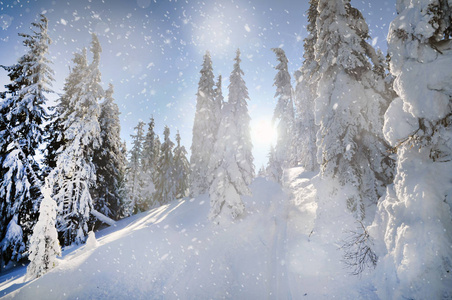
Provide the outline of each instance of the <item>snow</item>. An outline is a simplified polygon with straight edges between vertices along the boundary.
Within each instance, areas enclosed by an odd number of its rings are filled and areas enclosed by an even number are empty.
[[[348,274],[341,259],[338,243],[343,233],[341,228],[330,226],[336,235],[335,239],[318,233],[316,228],[316,203],[315,172],[304,172],[302,167],[286,170],[284,177],[285,187],[258,177],[250,186],[253,196],[244,196],[243,200],[246,207],[246,215],[240,219],[217,225],[208,220],[209,200],[207,195],[177,200],[163,206],[119,221],[113,226],[89,235],[86,245],[65,249],[57,267],[38,279],[24,283],[25,267],[14,270],[0,277],[0,295],[6,295],[5,299],[15,298],[20,299],[120,299],[124,298],[153,299],[157,298],[174,299],[180,298],[191,299],[221,298],[244,299],[286,299],[307,296],[312,299],[378,299],[366,273],[359,279]]]

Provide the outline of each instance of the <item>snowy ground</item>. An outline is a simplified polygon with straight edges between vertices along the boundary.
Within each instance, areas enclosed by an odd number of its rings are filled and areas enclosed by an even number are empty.
[[[283,191],[277,184],[261,178],[256,179],[251,187],[254,196],[244,198],[247,213],[242,219],[230,224],[215,225],[208,221],[209,199],[206,195],[193,199],[186,199],[119,221],[116,225],[96,233],[96,240],[80,247],[66,250],[57,268],[37,280],[24,282],[25,267],[15,269],[0,277],[0,293],[6,299],[123,299],[127,298],[154,299],[205,299],[209,298],[252,299],[377,299],[366,274],[359,278],[351,276],[340,261],[341,254],[336,239],[325,238],[314,230],[316,214],[315,191],[311,181],[313,173],[303,173],[301,169],[294,168],[286,172],[286,186]]]

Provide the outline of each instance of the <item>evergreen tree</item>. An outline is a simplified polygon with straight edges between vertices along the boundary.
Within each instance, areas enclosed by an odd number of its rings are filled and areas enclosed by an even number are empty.
[[[141,161],[144,136],[144,132],[143,128],[145,124],[144,122],[140,121],[135,128],[135,134],[131,135],[132,141],[132,148],[130,151],[130,155],[127,180],[128,190],[128,196],[130,201],[129,206],[130,214],[135,214],[141,212],[142,204],[142,192],[143,188],[142,175],[142,163]]]
[[[57,190],[53,198],[57,201],[59,214],[57,220],[57,227],[62,245],[68,245],[74,243],[79,244],[85,241],[90,225],[90,214],[93,207],[93,202],[90,189],[94,188],[96,181],[96,171],[92,159],[95,150],[100,147],[101,141],[99,120],[100,110],[99,102],[105,94],[100,84],[101,76],[98,68],[101,49],[97,36],[93,34],[91,50],[93,54],[93,62],[88,66],[86,55],[86,50],[81,54],[75,54],[74,63],[78,66],[73,70],[78,70],[82,79],[71,98],[68,111],[63,112],[62,116],[65,120],[63,126],[66,143],[64,148],[57,158],[56,167],[51,174]]]
[[[317,96],[315,103],[315,121],[320,126],[317,136],[317,157],[321,167],[321,173],[324,178],[331,178],[342,186],[347,199],[347,206],[357,219],[364,219],[366,207],[375,204],[384,191],[385,185],[390,182],[392,173],[392,162],[387,157],[387,145],[382,135],[382,127],[383,113],[388,101],[383,90],[379,90],[378,86],[384,86],[383,79],[376,76],[369,61],[369,57],[365,39],[369,38],[367,25],[359,12],[353,8],[347,0],[328,1],[320,0],[318,5],[317,30],[317,42],[315,46],[315,55],[319,71],[322,75],[318,83]]]
[[[378,256],[377,273],[384,276],[375,276],[378,296],[382,298],[415,299],[446,299],[451,296],[452,278],[450,272],[452,268],[452,199],[451,195],[452,187],[452,129],[452,46],[451,42],[452,24],[452,7],[449,1],[443,0],[399,1],[397,3],[397,16],[391,23],[388,38],[388,46],[391,73],[395,77],[394,88],[400,98],[396,98],[389,107],[385,115],[384,134],[397,153],[397,165],[394,185],[388,187],[386,196],[379,204],[373,226],[369,230],[377,244],[375,249]],[[387,290],[388,279],[393,288]]]
[[[33,279],[41,276],[56,265],[56,256],[61,256],[61,249],[59,244],[57,231],[56,228],[56,203],[51,197],[52,190],[51,185],[47,184],[42,188],[43,199],[40,205],[38,221],[34,227],[33,234],[30,239],[29,259],[30,263],[27,268],[27,278]]]
[[[275,150],[272,144],[270,151],[268,155],[268,161],[266,169],[266,177],[271,180],[275,182],[279,182],[279,184],[282,180],[282,167],[279,160],[277,159]]]
[[[240,67],[240,51],[237,50],[234,67],[230,77],[229,94],[228,102],[224,104],[222,111],[222,116],[212,157],[210,161],[209,168],[212,172],[209,176],[209,181],[212,181],[209,191],[211,207],[209,218],[218,222],[224,217],[229,217],[236,218],[243,214],[245,207],[241,198],[242,195],[250,195],[249,185],[254,177],[254,171],[253,158],[251,153],[252,147],[250,136],[249,123],[250,120],[247,109],[248,92],[244,81],[242,77],[244,74]]]
[[[215,86],[214,91],[214,113],[216,122],[215,123],[216,127],[214,130],[215,137],[218,130],[219,124],[221,120],[221,110],[224,104],[224,98],[222,92],[222,77],[223,76],[219,75],[218,80]]]
[[[130,213],[129,208],[129,204],[128,199],[129,200],[127,185],[127,168],[128,164],[127,157],[127,148],[126,143],[124,140],[120,145],[120,151],[118,156],[118,160],[123,163],[120,164],[121,167],[119,171],[119,180],[118,185],[119,193],[121,201],[119,209],[115,219],[119,220],[120,219],[129,216]]]
[[[307,27],[308,35],[304,40],[304,51],[303,56],[304,60],[302,66],[299,71],[295,72],[296,86],[294,96],[297,114],[296,124],[298,141],[297,148],[297,158],[301,165],[308,171],[313,171],[318,169],[318,165],[316,157],[317,148],[316,147],[316,135],[319,127],[315,124],[314,111],[314,101],[316,97],[317,82],[320,77],[317,71],[318,67],[318,63],[315,59],[315,52],[314,47],[317,41],[317,32],[316,23],[318,15],[317,7],[318,5],[318,0],[310,0],[310,5],[307,13],[308,19],[308,23]]]
[[[157,172],[156,189],[154,196],[155,201],[161,205],[167,204],[168,203],[176,198],[175,171],[175,167],[173,154],[172,150],[175,144],[170,140],[170,130],[168,126],[165,126],[164,131],[164,141],[161,145],[161,151],[159,161],[157,168]]]
[[[155,190],[154,178],[156,170],[156,166],[158,162],[158,157],[156,153],[155,136],[154,130],[155,124],[154,118],[152,117],[148,125],[148,129],[143,143],[142,159],[142,174],[143,178],[142,180],[144,185],[143,188],[144,201],[143,202],[143,209],[147,210],[148,209],[153,206],[153,202],[152,195]]]
[[[190,184],[190,192],[191,196],[196,196],[205,193],[209,187],[209,183],[207,179],[209,171],[208,169],[210,156],[212,152],[215,141],[215,136],[218,125],[218,121],[215,115],[215,105],[214,78],[210,53],[207,51],[205,55],[198,86],[196,110],[193,128],[193,133],[190,162],[191,167]]]
[[[48,173],[56,167],[57,157],[65,147],[66,143],[66,140],[64,136],[64,126],[65,118],[75,110],[70,105],[72,97],[76,97],[80,85],[86,74],[86,64],[76,63],[74,67],[70,69],[70,73],[66,79],[63,90],[64,92],[58,100],[55,106],[49,109],[54,112],[51,116],[50,122],[46,125],[46,133],[47,131],[46,139],[47,145],[44,154],[44,164],[46,168],[46,173]],[[80,58],[74,58],[73,62]]]
[[[177,144],[174,150],[174,166],[175,172],[174,177],[176,188],[176,198],[182,198],[188,196],[189,184],[189,171],[190,173],[189,163],[187,157],[187,152],[184,146],[180,144],[181,137],[178,131],[176,135],[176,140]]]
[[[233,106],[235,122],[240,133],[239,138],[239,146],[237,149],[236,157],[244,179],[246,184],[249,185],[255,176],[252,151],[252,145],[250,133],[250,117],[248,111],[248,105],[247,101],[249,101],[248,90],[242,77],[244,73],[240,67],[240,50],[238,49],[236,53],[235,63],[230,78],[228,101]]]
[[[120,173],[123,168],[124,161],[122,160],[123,156],[121,153],[120,126],[119,114],[120,114],[118,107],[113,98],[113,85],[110,84],[108,89],[105,93],[105,99],[101,105],[101,112],[99,117],[100,131],[102,143],[100,147],[94,151],[93,162],[96,169],[96,187],[93,191],[94,209],[111,218],[117,219],[122,201],[119,188],[120,180]]]
[[[43,140],[43,134],[42,124],[49,118],[44,107],[47,100],[44,94],[50,92],[53,71],[49,66],[50,61],[46,57],[51,41],[47,33],[48,23],[47,18],[41,14],[39,22],[31,23],[34,28],[32,35],[18,34],[24,38],[23,44],[28,48],[27,53],[22,56],[15,65],[8,67],[2,66],[8,73],[11,83],[5,86],[7,90],[5,94],[10,96],[1,102],[0,113],[0,254],[0,265],[7,264],[10,260],[19,261],[26,253],[33,226],[37,222],[39,205],[42,198],[40,190],[41,182],[39,175],[39,167],[34,158]]]
[[[296,139],[295,120],[293,105],[291,79],[288,69],[288,62],[284,50],[277,48],[273,48],[272,50],[277,56],[279,63],[275,68],[278,72],[274,80],[274,86],[276,86],[276,91],[275,95],[278,99],[274,112],[273,118],[273,122],[278,122],[277,129],[277,134],[278,136],[275,151],[276,158],[279,162],[277,163],[283,167],[280,170],[281,174],[278,174],[277,178],[282,179],[282,170],[285,168],[293,167],[297,165],[295,139]]]

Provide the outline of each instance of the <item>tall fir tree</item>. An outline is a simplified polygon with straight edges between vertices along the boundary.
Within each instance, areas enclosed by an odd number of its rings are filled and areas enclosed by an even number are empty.
[[[102,50],[97,37],[94,33],[92,37],[91,50],[93,54],[93,61],[88,65],[85,49],[82,54],[76,54],[74,60],[76,65],[82,79],[69,100],[70,109],[62,114],[64,120],[63,125],[66,142],[64,148],[57,158],[56,166],[51,173],[50,177],[57,189],[53,198],[57,201],[58,207],[57,227],[62,245],[78,244],[83,243],[91,226],[90,221],[90,213],[93,208],[92,189],[96,183],[96,171],[92,159],[95,150],[99,148],[101,144],[100,127],[99,123],[100,109],[99,101],[104,97],[104,91],[100,85],[101,75],[99,68],[100,54]]]
[[[121,152],[121,148],[119,110],[117,105],[114,101],[113,94],[113,86],[111,83],[105,93],[105,98],[101,105],[101,112],[99,118],[101,141],[101,147],[94,150],[93,163],[96,170],[96,186],[93,191],[94,207],[96,210],[109,217],[114,219],[118,219],[121,205],[123,201],[120,194],[120,180],[121,172],[125,163],[124,158]]]
[[[201,75],[198,86],[196,110],[193,128],[193,133],[190,162],[191,169],[190,182],[190,192],[191,196],[196,196],[207,192],[209,186],[208,177],[209,169],[208,169],[210,157],[215,141],[215,132],[218,127],[218,121],[215,115],[215,105],[214,78],[210,53],[207,51],[205,55],[201,71]]]
[[[240,66],[241,59],[240,58],[240,50],[237,48],[234,66],[229,79],[230,80],[229,89],[228,101],[234,108],[235,120],[237,123],[237,127],[240,133],[239,145],[236,157],[244,179],[246,184],[249,185],[255,177],[254,158],[252,154],[252,149],[253,147],[250,134],[250,121],[251,119],[248,112],[248,103],[249,99],[248,90],[245,82],[243,78],[244,73]]]
[[[397,155],[394,185],[387,188],[387,193],[379,204],[374,224],[368,229],[376,244],[375,251],[379,257],[376,270],[375,283],[380,298],[407,299],[446,299],[452,296],[452,279],[451,275],[452,263],[452,173],[452,73],[452,6],[449,0],[399,1],[397,3],[397,15],[391,24],[388,36],[388,49],[390,60],[390,70],[395,79],[394,88],[400,98],[396,98],[389,107],[385,115],[384,133]],[[390,282],[392,289],[386,288]]]
[[[290,75],[288,71],[288,60],[284,51],[280,48],[273,48],[272,50],[276,55],[279,63],[275,68],[278,72],[274,79],[274,85],[276,89],[275,97],[278,98],[273,117],[273,123],[277,122],[277,143],[275,149],[276,158],[281,166],[280,172],[277,176],[279,183],[282,179],[282,173],[283,169],[296,166],[297,164],[295,118],[292,96],[293,94]]]
[[[7,90],[5,94],[9,96],[1,102],[0,113],[0,254],[0,265],[6,264],[11,260],[18,261],[26,254],[30,237],[34,226],[37,221],[39,205],[42,198],[40,190],[41,182],[39,167],[35,159],[39,147],[43,141],[43,123],[49,119],[44,107],[47,101],[45,94],[51,92],[51,85],[53,72],[49,65],[50,61],[46,57],[51,40],[47,34],[48,22],[45,16],[41,15],[38,22],[32,23],[33,34],[18,34],[24,38],[23,44],[29,49],[19,60],[17,64],[8,67],[2,66],[8,73],[11,83],[5,86]]]
[[[144,201],[143,202],[143,209],[148,209],[154,205],[152,195],[155,191],[155,187],[154,178],[158,161],[158,156],[156,152],[155,137],[155,130],[154,132],[155,122],[153,117],[149,121],[147,132],[143,142],[142,160],[142,164],[143,188]]]
[[[129,164],[127,172],[127,180],[129,204],[129,215],[138,213],[142,211],[142,198],[143,194],[142,192],[143,188],[142,175],[142,162],[141,162],[143,146],[144,134],[144,130],[143,128],[145,124],[144,122],[140,121],[135,128],[135,134],[131,135],[132,141],[132,148],[130,151],[130,155]]]
[[[266,169],[266,177],[271,180],[275,182],[281,182],[282,168],[282,167],[279,160],[277,159],[274,147],[272,144],[268,155],[268,161]]]
[[[187,157],[187,152],[184,146],[180,144],[181,138],[178,130],[176,137],[176,146],[174,150],[174,182],[176,186],[176,199],[182,198],[188,196],[189,188],[189,182],[190,166]]]
[[[388,148],[382,134],[383,114],[389,100],[385,98],[384,90],[379,91],[377,85],[384,86],[383,79],[375,76],[365,40],[369,38],[367,25],[359,12],[351,6],[348,0],[325,1],[320,0],[318,6],[319,14],[316,21],[317,39],[315,46],[315,56],[320,74],[315,102],[315,121],[320,126],[317,135],[317,157],[321,167],[322,177],[333,179],[341,186],[347,200],[347,206],[357,219],[363,220],[366,215],[366,207],[375,205],[378,199],[384,192],[385,186],[390,182],[392,173],[392,162],[387,156]]]
[[[211,183],[209,190],[211,209],[208,217],[216,222],[221,222],[221,218],[227,218],[231,217],[234,219],[240,216],[244,213],[245,207],[241,198],[242,195],[252,195],[249,186],[254,176],[254,169],[249,125],[250,119],[247,108],[248,92],[244,81],[242,77],[244,74],[240,67],[240,51],[237,50],[234,67],[230,77],[229,94],[228,102],[224,104],[222,111],[222,116],[209,167],[212,171],[209,180]]]
[[[216,128],[214,128],[214,135],[216,136],[221,118],[221,111],[224,104],[224,99],[222,91],[222,77],[220,74],[214,88],[214,112],[216,123],[215,121]]]
[[[161,146],[159,161],[157,168],[156,190],[154,194],[154,198],[157,204],[163,205],[168,203],[176,198],[175,172],[175,168],[173,152],[174,143],[170,139],[170,130],[168,126],[165,126],[164,131],[164,140]]]
[[[303,56],[304,60],[302,66],[299,71],[295,72],[295,77],[296,85],[294,95],[294,100],[297,112],[296,121],[296,132],[298,141],[297,146],[297,158],[300,164],[308,171],[316,171],[319,167],[316,157],[317,148],[316,145],[316,135],[319,127],[315,124],[314,111],[314,102],[316,95],[317,83],[320,76],[317,71],[318,64],[315,58],[315,52],[314,47],[317,41],[317,34],[316,23],[318,15],[317,7],[318,5],[318,0],[310,0],[309,4],[309,8],[307,12],[308,19],[308,23],[307,27],[308,35],[304,40],[304,51]]]

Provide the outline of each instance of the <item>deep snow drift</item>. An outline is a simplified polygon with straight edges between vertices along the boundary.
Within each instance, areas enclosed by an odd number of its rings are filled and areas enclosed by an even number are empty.
[[[218,298],[245,299],[330,299],[334,297],[341,299],[377,299],[366,274],[359,278],[348,274],[341,261],[341,251],[338,251],[340,236],[334,237],[317,234],[314,229],[316,213],[315,191],[311,181],[312,173],[303,173],[301,167],[286,171],[285,178],[286,186],[284,190],[277,184],[262,178],[256,179],[251,186],[253,196],[244,198],[247,213],[240,220],[226,224],[216,225],[208,220],[209,199],[206,194],[193,199],[187,198],[117,222],[116,226],[97,232],[95,240],[78,248],[66,249],[56,268],[37,280],[24,283],[25,266],[0,277],[0,295],[7,294],[5,298],[28,299],[113,299],[137,298],[146,299],[195,299]]]

